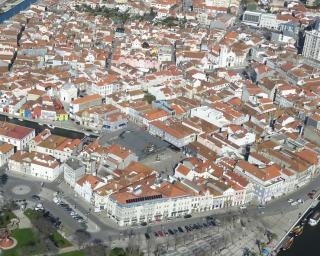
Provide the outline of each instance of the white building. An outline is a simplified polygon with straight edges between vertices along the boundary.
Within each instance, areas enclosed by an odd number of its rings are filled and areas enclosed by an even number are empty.
[[[306,35],[303,50],[302,55],[306,58],[315,60],[320,61],[320,31],[318,30],[314,30],[310,31],[305,31]]]
[[[9,158],[14,154],[14,146],[10,144],[6,143],[5,143],[1,145],[0,146],[0,167],[7,163]]]
[[[277,16],[274,14],[268,13],[264,13],[261,15],[260,22],[259,26],[264,28],[273,29],[278,29],[278,23]]]
[[[70,103],[69,109],[70,117],[73,118],[74,118],[75,113],[76,113],[84,109],[86,109],[92,107],[97,106],[102,104],[102,96],[101,96],[98,94],[91,94],[93,95],[89,95],[75,99]]]
[[[240,160],[235,168],[235,172],[245,177],[252,183],[253,187],[253,199],[260,203],[265,203],[277,197],[281,196],[287,192],[287,184],[281,174],[280,166],[274,164],[267,166],[261,166],[261,169],[255,165],[249,163],[244,160]]]
[[[117,91],[118,91],[118,85],[115,83],[117,82],[119,78],[117,76],[113,75],[108,75],[106,79],[98,81],[98,82],[92,84],[91,87],[91,93],[94,94],[98,94],[102,96],[103,97],[105,97]]]
[[[197,117],[210,123],[213,124],[218,127],[222,127],[228,125],[230,122],[224,117],[223,113],[215,109],[211,108],[207,106],[203,106],[195,108],[194,108],[191,110],[190,117]]]
[[[79,179],[76,183],[74,189],[76,193],[80,196],[86,201],[90,203],[92,203],[93,195],[94,190],[104,185],[103,180],[95,176],[91,175],[88,174]]]
[[[0,121],[0,141],[5,142],[6,142],[13,145],[19,150],[20,150],[24,149],[27,145],[29,141],[35,137],[35,130],[30,128],[25,127],[6,122]]]
[[[32,151],[52,156],[62,162],[66,161],[73,153],[77,151],[79,146],[81,142],[80,139],[70,139],[62,136],[56,135],[52,135],[49,130],[46,129],[37,135],[34,139],[29,142],[29,151]]]
[[[80,179],[81,177],[85,175],[85,170],[86,170],[85,166],[79,159],[72,157],[68,159],[67,160],[63,165],[64,177],[65,182],[71,186],[72,187],[74,187],[76,183],[76,181]]]
[[[53,181],[61,174],[63,170],[61,167],[59,162],[53,157],[44,154],[33,152],[18,151],[9,158],[8,164],[8,168],[10,172],[14,172],[38,178],[49,181]]]
[[[205,4],[208,6],[223,7],[227,8],[230,7],[234,7],[238,8],[239,6],[240,1],[238,0],[205,0]]]
[[[190,128],[180,123],[174,123],[170,125],[167,125],[163,122],[159,121],[154,121],[149,124],[149,133],[152,135],[160,137],[166,141],[179,148],[181,148],[194,141],[195,141],[196,137],[196,132]]]
[[[77,98],[78,90],[73,84],[66,83],[60,90],[59,93],[60,100],[65,103],[70,104],[73,100]]]

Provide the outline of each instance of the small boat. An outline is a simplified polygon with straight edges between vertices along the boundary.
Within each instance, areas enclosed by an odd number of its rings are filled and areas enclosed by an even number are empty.
[[[296,232],[295,236],[300,236],[303,232],[304,227],[302,225],[299,230]]]
[[[314,212],[314,209],[310,209],[305,215],[302,220],[301,223],[303,225],[305,225],[308,221],[310,217],[311,217]]]
[[[315,226],[319,223],[320,217],[320,211],[316,211],[310,218],[308,223],[309,223],[310,226]]]
[[[8,116],[9,119],[13,119],[13,117],[12,116]]]
[[[299,226],[295,226],[291,231],[291,233],[295,234],[295,232],[297,232],[299,230],[300,226],[298,225]]]
[[[47,125],[50,129],[54,129],[55,127],[55,126],[51,124],[47,124]]]
[[[295,236],[298,236],[302,234],[303,230],[303,226],[297,226],[292,230],[292,234]]]
[[[294,240],[294,237],[287,237],[283,244],[282,249],[283,251],[284,249],[284,251],[289,249],[292,245]]]

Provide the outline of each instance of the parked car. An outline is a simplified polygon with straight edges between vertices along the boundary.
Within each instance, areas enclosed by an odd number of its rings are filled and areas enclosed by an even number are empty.
[[[244,205],[241,205],[240,208],[241,209],[245,209],[248,208]]]
[[[314,198],[316,192],[312,192],[314,191],[310,192],[307,194],[310,199],[314,199]]]
[[[170,229],[168,229],[168,232],[172,235],[174,235],[174,232]]]
[[[183,229],[180,227],[178,227],[179,232],[184,233]]]
[[[147,233],[145,233],[145,236],[148,241],[150,239],[150,235]]]
[[[44,210],[44,208],[42,204],[40,203],[38,203],[38,205],[37,203],[34,209],[34,210],[39,211]]]
[[[184,218],[191,218],[193,216],[191,214],[188,214],[184,215]]]
[[[32,198],[34,200],[38,200],[39,202],[40,198],[38,195],[32,195],[31,199]]]
[[[295,201],[292,199],[288,199],[288,203],[292,204],[291,203]]]

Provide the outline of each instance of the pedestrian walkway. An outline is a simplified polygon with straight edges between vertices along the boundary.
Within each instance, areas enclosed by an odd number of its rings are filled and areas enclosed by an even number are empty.
[[[12,212],[16,215],[20,222],[19,223],[19,227],[20,229],[25,228],[31,228],[32,226],[32,225],[28,217],[26,217],[22,210],[15,210]]]

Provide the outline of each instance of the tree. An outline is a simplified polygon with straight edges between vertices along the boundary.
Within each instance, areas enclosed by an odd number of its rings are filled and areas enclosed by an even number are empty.
[[[8,179],[8,175],[5,173],[1,175],[0,178],[0,183],[1,185],[5,185],[7,183]]]
[[[89,241],[91,237],[90,233],[84,230],[79,229],[77,230],[76,230],[74,234],[74,238],[79,247],[80,248],[81,248]]]
[[[45,240],[49,239],[52,234],[56,231],[56,230],[55,226],[54,228],[51,222],[43,216],[39,216],[41,217],[35,218],[32,221],[33,226],[36,228],[39,233],[40,237]]]
[[[149,93],[147,93],[144,98],[144,101],[145,99],[148,103],[149,104],[153,103],[151,102],[157,99],[156,98],[154,95],[153,95]]]
[[[109,254],[109,256],[126,256],[126,251],[125,253],[124,249],[120,248],[115,248],[111,250]]]
[[[89,246],[85,248],[84,249],[85,255],[103,256],[106,256],[106,247],[104,245],[100,244],[96,244],[96,245]]]

